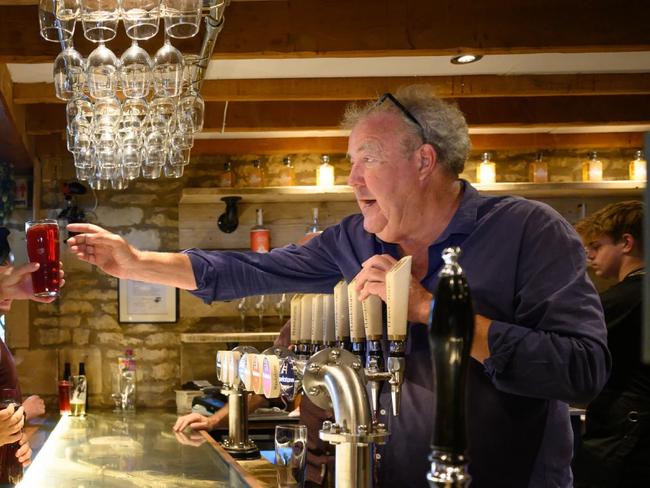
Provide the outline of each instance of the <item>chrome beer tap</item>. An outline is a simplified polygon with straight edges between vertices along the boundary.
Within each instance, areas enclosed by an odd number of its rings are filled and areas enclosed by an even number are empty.
[[[466,398],[466,385],[474,327],[474,316],[469,287],[464,274],[458,263],[460,248],[447,248],[443,252],[444,265],[440,273],[429,331],[429,340],[432,357],[435,389],[435,403],[432,445],[432,451],[430,457],[431,467],[427,477],[429,484],[432,488],[463,488],[469,486],[471,479],[467,471],[465,402]]]
[[[393,415],[398,416],[400,411],[401,389],[404,380],[405,360],[405,348],[407,332],[408,305],[412,260],[411,256],[405,256],[396,263],[389,271],[386,276],[387,312],[387,332],[389,343],[389,356],[387,362],[387,369],[391,376],[389,381],[391,388],[391,400],[393,411]]]
[[[350,331],[350,337],[352,352],[363,359],[365,355],[365,350],[366,342],[363,316],[362,305],[358,298],[358,294],[356,290],[356,278],[349,283],[347,288]]]
[[[336,455],[335,484],[336,488],[354,488],[359,487],[370,488],[372,484],[371,443],[384,444],[389,434],[384,425],[373,421],[369,398],[365,387],[366,379],[361,360],[358,356],[348,351],[336,348],[329,348],[321,351],[312,356],[304,368],[303,388],[310,400],[322,409],[333,409],[335,422],[325,421],[319,433],[320,438],[335,445]]]
[[[350,320],[348,298],[348,285],[343,279],[334,287],[334,308],[335,334],[338,348],[347,350],[351,350],[350,339]]]
[[[240,379],[240,373],[242,362],[246,363],[246,359],[252,355],[256,355],[258,351],[254,348],[249,346],[240,346],[230,351],[218,351],[217,356],[217,377],[223,384],[221,393],[228,396],[229,431],[228,436],[221,441],[222,446],[232,456],[237,459],[255,459],[260,457],[258,446],[248,437],[248,393],[246,386]]]

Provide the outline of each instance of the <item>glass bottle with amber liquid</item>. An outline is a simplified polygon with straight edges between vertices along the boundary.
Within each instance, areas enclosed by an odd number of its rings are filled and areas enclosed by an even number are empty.
[[[282,186],[295,186],[295,170],[292,162],[290,157],[285,157],[283,160],[282,166],[279,173],[279,184]]]
[[[262,187],[266,186],[264,172],[262,166],[261,161],[256,159],[252,161],[252,169],[249,175],[248,182],[250,187]]]
[[[599,182],[603,180],[603,164],[599,159],[596,151],[591,151],[588,160],[583,162],[582,167],[582,181]]]
[[[629,164],[629,179],[633,181],[645,181],[647,177],[647,161],[643,157],[643,151],[639,150],[635,152],[635,158]]]
[[[535,161],[529,164],[529,181],[536,183],[544,183],[548,182],[548,165],[543,159],[542,153],[538,153]]]
[[[223,170],[219,173],[218,182],[218,186],[222,188],[227,188],[234,187],[235,185],[234,173],[232,167],[232,163],[229,161],[224,164]]]

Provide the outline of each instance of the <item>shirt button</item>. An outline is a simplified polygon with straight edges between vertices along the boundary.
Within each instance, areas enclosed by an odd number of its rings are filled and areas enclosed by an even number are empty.
[[[381,409],[379,413],[381,414],[379,415],[386,415],[386,411],[385,409]]]
[[[376,459],[379,460],[381,459],[381,455],[380,453],[376,453],[375,456]]]

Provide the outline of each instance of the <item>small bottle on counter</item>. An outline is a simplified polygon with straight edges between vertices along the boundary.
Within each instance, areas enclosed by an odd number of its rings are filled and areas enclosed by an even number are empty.
[[[253,166],[252,170],[249,175],[248,182],[249,182],[249,186],[254,187],[265,187],[265,182],[264,173],[261,162],[261,161],[257,159],[252,161],[252,166]]]
[[[305,235],[318,234],[322,232],[319,223],[319,210],[316,206],[312,210],[312,220],[311,224],[307,227]]]
[[[71,393],[71,366],[69,362],[64,363],[64,372],[63,377],[58,383],[59,405],[60,415],[70,415],[71,411],[70,399]]]
[[[87,392],[87,379],[85,373],[85,364],[81,361],[79,364],[79,373],[77,376],[73,376],[72,381],[72,393],[70,402],[71,412],[71,416],[85,416],[86,412]]]
[[[218,179],[218,186],[224,188],[234,187],[235,185],[234,174],[232,168],[232,164],[229,160],[228,162],[224,163],[223,171],[220,172]]]
[[[292,162],[290,157],[285,157],[283,160],[283,164],[280,170],[279,175],[279,184],[282,186],[295,186],[295,170]]]
[[[250,242],[251,250],[257,252],[265,253],[270,251],[270,232],[268,228],[264,227],[263,218],[263,209],[259,208],[256,211],[256,225],[251,228],[250,233]]]

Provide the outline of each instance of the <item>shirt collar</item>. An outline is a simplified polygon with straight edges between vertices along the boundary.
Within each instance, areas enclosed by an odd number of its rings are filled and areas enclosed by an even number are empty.
[[[462,195],[459,206],[448,225],[435,242],[437,244],[446,240],[454,234],[467,235],[471,233],[476,223],[479,203],[481,198],[477,190],[467,181],[460,179]]]

